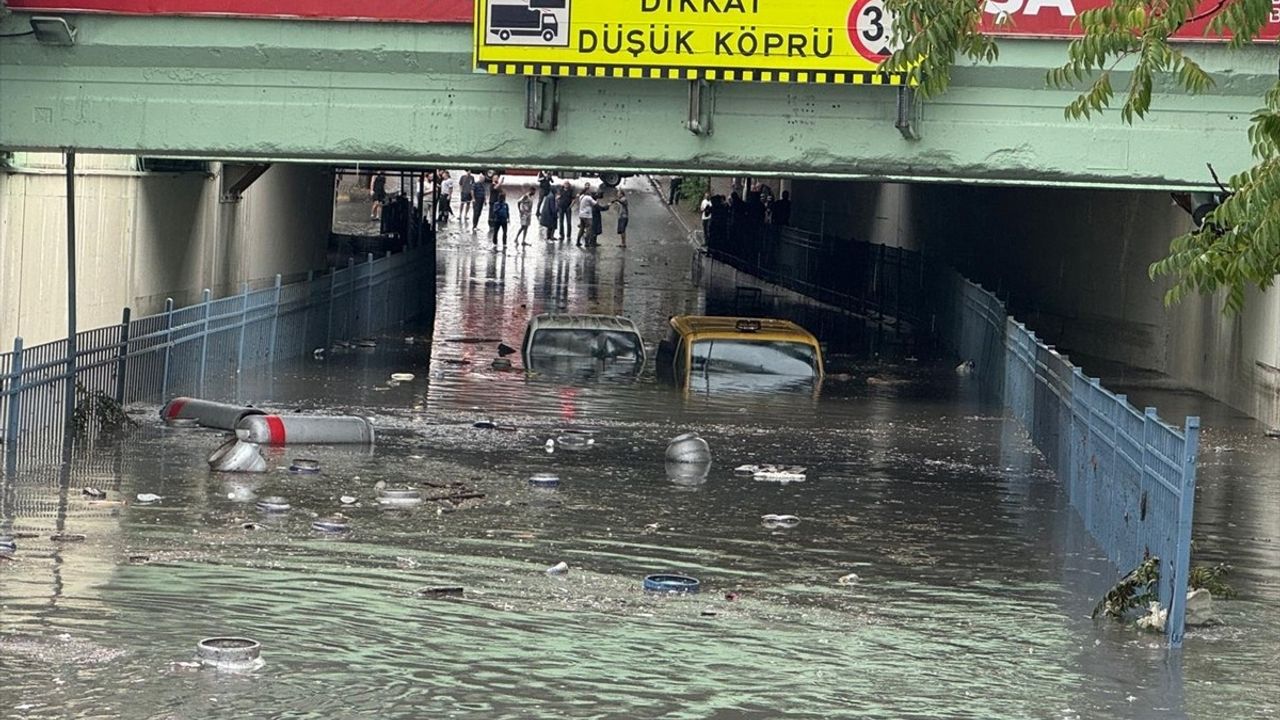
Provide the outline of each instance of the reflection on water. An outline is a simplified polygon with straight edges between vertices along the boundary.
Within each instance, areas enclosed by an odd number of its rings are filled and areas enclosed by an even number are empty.
[[[1208,429],[1196,534],[1198,554],[1237,563],[1240,600],[1220,605],[1224,625],[1191,631],[1179,661],[1170,661],[1159,638],[1086,618],[1111,575],[1021,431],[986,408],[946,366],[893,366],[826,384],[822,397],[680,393],[645,373],[637,382],[568,382],[492,369],[498,339],[517,346],[529,315],[548,311],[626,313],[654,343],[669,315],[705,309],[688,254],[651,196],[635,193],[628,254],[607,246],[593,256],[565,247],[495,255],[465,234],[441,247],[439,310],[431,346],[386,336],[375,350],[354,350],[241,381],[240,394],[270,407],[370,414],[382,431],[377,449],[307,448],[322,474],[210,475],[203,460],[220,440],[214,431],[164,429],[151,416],[127,448],[86,459],[68,475],[33,473],[5,484],[2,521],[21,536],[14,560],[0,561],[0,717],[298,717],[832,717],[1079,718],[1260,717],[1278,711],[1274,675],[1280,623],[1276,447],[1257,445],[1238,422]],[[198,638],[230,633],[260,640],[266,667],[250,675],[229,675],[188,668]],[[712,466],[670,469],[662,461],[668,439],[691,429],[709,440]],[[485,497],[382,510],[373,487],[379,480],[443,498],[464,487]],[[703,593],[682,598],[644,595],[640,580],[655,571],[699,577]],[[744,463],[804,464],[806,480],[785,485],[733,474]],[[595,431],[590,448],[547,450],[546,442],[570,428]],[[340,537],[313,532],[311,520],[341,510],[353,529]],[[264,515],[253,501],[274,494],[288,499],[292,513]],[[562,478],[558,491],[530,487],[528,478],[545,471]],[[460,598],[415,594],[423,586],[463,586]],[[800,517],[793,529],[762,524],[766,513]],[[58,530],[85,534],[84,543],[55,543],[47,537]],[[268,452],[272,467],[287,467],[295,449]],[[164,496],[155,504],[118,503],[143,492]],[[79,494],[89,484],[109,491],[106,503]],[[416,380],[391,387],[389,375],[414,372]],[[561,560],[571,567],[563,577],[544,573]]]

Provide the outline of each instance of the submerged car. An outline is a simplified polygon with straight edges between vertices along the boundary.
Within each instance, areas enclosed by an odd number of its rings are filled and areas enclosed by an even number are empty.
[[[672,381],[683,390],[736,390],[762,392],[817,388],[825,373],[820,345],[813,335],[793,322],[775,319],[705,316],[677,316],[670,319],[671,333],[659,346],[657,359],[659,376]]]
[[[632,320],[618,316],[570,314],[543,314],[529,320],[522,346],[524,363],[527,370],[552,374],[595,375],[639,374],[645,365],[646,354],[642,337]]]

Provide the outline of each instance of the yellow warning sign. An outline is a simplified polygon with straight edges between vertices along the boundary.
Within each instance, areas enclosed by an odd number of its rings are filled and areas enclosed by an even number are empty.
[[[879,64],[891,53],[892,24],[882,0],[594,0],[476,0],[474,67],[483,72],[536,76],[695,79],[727,81],[901,85],[904,77],[878,71]]]

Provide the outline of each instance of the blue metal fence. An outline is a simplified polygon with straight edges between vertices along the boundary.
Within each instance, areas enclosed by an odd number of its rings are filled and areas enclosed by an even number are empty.
[[[430,304],[434,258],[429,248],[355,262],[325,275],[309,274],[306,280],[284,286],[278,275],[272,285],[254,290],[245,284],[238,294],[214,300],[207,289],[200,303],[177,309],[169,299],[163,313],[134,319],[127,308],[120,324],[78,332],[74,363],[68,361],[66,339],[25,348],[21,338],[15,339],[12,352],[0,353],[0,438],[3,442],[4,472],[63,460],[71,445],[68,434],[74,409],[66,407],[67,383],[80,383],[88,392],[101,391],[121,403],[162,401],[173,395],[203,395],[208,385],[280,359],[295,358],[338,341],[373,335],[419,315]]]
[[[1169,612],[1166,628],[1169,644],[1175,648],[1182,642],[1188,581],[1200,418],[1188,416],[1183,431],[1162,421],[1151,407],[1139,412],[1123,395],[1114,395],[1008,315],[1001,300],[954,272],[947,272],[949,315],[943,319],[943,334],[963,359],[972,359],[984,392],[1002,401],[1023,426],[1064,485],[1086,528],[1121,573],[1130,571],[1149,557],[1160,558],[1159,601]]]

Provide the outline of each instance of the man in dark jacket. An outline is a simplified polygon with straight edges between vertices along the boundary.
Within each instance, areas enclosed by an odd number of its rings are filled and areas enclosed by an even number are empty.
[[[477,229],[479,224],[483,209],[487,199],[491,185],[491,179],[487,176],[483,175],[475,184],[473,188],[473,231]]]
[[[555,235],[558,217],[557,199],[554,192],[549,192],[542,198],[538,212],[539,222],[544,231],[544,240],[551,241],[555,239]]]
[[[567,241],[575,226],[573,209],[575,204],[572,184],[565,180],[557,197],[558,222],[560,230],[560,241]]]
[[[774,201],[770,206],[771,219],[772,224],[783,227],[789,226],[791,214],[791,203],[789,191],[783,191],[780,198]]]

